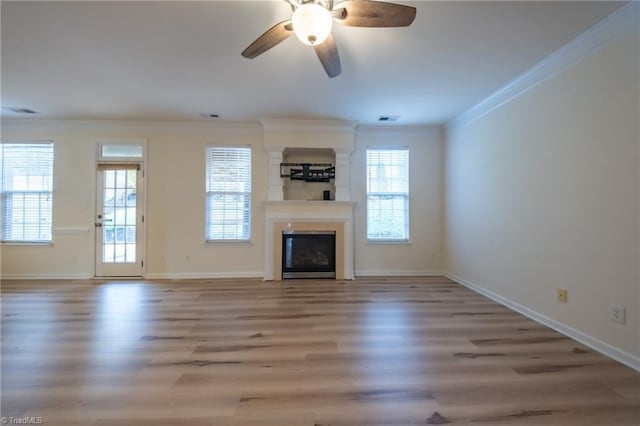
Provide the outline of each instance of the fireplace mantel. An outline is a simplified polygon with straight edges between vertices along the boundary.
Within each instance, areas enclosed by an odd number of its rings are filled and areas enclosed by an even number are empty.
[[[338,207],[342,207],[353,208],[355,202],[349,201],[338,201],[316,200],[282,200],[280,201],[264,201],[263,204],[266,208],[274,208],[277,210],[287,209],[291,207],[306,207],[322,209],[328,208],[330,209]]]

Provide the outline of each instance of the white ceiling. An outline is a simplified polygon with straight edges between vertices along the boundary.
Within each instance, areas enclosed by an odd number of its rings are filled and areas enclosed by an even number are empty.
[[[367,29],[335,25],[333,32],[341,58],[343,74],[329,80],[312,49],[292,37],[254,60],[244,59],[239,53],[268,27],[290,16],[290,7],[282,0],[270,1],[140,2],[1,2],[2,106],[32,108],[43,118],[168,120],[198,120],[201,113],[218,113],[224,121],[253,121],[263,118],[334,118],[374,124],[379,115],[400,115],[399,125],[443,124],[466,110],[620,7],[622,2],[402,2],[417,7],[416,21],[409,28]]]

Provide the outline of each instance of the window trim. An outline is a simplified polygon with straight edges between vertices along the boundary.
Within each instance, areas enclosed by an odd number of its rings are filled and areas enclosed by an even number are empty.
[[[44,145],[52,145],[51,178],[51,233],[50,231],[51,237],[49,240],[3,240],[0,234],[0,246],[35,246],[48,247],[54,245],[55,225],[54,227],[55,209],[54,200],[55,190],[54,192],[55,184],[55,167],[56,163],[55,159],[56,153],[54,139],[14,139],[8,138],[6,139],[0,139],[0,144]],[[4,193],[2,183],[3,176],[0,176],[0,198],[2,198]]]
[[[253,152],[253,146],[248,144],[218,144],[212,143],[205,146],[205,172],[204,191],[205,197],[204,246],[211,246],[221,245],[230,246],[237,246],[252,245],[253,229],[252,223],[253,215],[253,163],[254,159]],[[209,221],[208,197],[210,193],[223,193],[218,191],[207,191],[207,187],[209,168],[208,164],[209,158],[209,150],[215,148],[220,148],[229,149],[244,148],[249,149],[250,159],[249,169],[250,173],[249,183],[250,183],[248,217],[247,221],[248,227],[248,235],[246,239],[209,239],[207,233],[207,228]],[[230,193],[247,194],[235,191]]]
[[[365,150],[365,211],[365,236],[367,245],[382,245],[386,244],[399,245],[412,245],[411,232],[411,184],[410,173],[411,169],[410,165],[411,159],[410,150],[409,146],[403,145],[377,145],[373,146],[367,146]],[[407,238],[369,238],[369,225],[368,216],[369,204],[368,177],[368,151],[407,151],[407,190],[406,197],[407,207],[406,218]]]

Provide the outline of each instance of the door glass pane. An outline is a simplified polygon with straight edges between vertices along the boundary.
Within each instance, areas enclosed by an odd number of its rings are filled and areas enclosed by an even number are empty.
[[[136,221],[137,215],[136,204],[137,170],[104,170],[104,180],[103,235],[103,263],[136,263]]]
[[[115,186],[118,189],[125,189],[126,187],[126,171],[124,170],[118,170],[114,173],[116,173]]]
[[[133,206],[129,206],[123,209],[126,213],[125,214],[125,223],[127,226],[131,226],[131,225],[135,226],[136,220],[136,209],[135,205]]]
[[[105,206],[103,209],[103,226],[109,226],[114,225],[114,208],[112,207]]]
[[[104,192],[104,205],[107,206],[113,206],[115,201],[115,193],[114,189],[105,189]]]
[[[126,189],[119,189],[119,188],[115,190],[115,205],[118,206],[124,206],[126,198]]]
[[[104,232],[104,238],[103,242],[106,243],[113,243],[115,240],[115,228],[112,226],[107,226],[103,224]]]
[[[136,248],[135,244],[126,244],[126,262],[129,263],[133,263],[135,262]]]
[[[136,189],[134,188],[132,189],[127,189],[126,194],[126,205],[131,206],[135,206],[136,204]]]
[[[103,261],[106,263],[113,263],[114,261],[114,245],[105,243],[104,245],[103,243]]]
[[[136,170],[128,170],[127,173],[127,188],[135,190],[137,182],[136,177],[137,179],[137,174]]]
[[[117,206],[115,209],[115,225],[118,226],[124,226],[126,223],[126,207],[122,206]]]
[[[104,172],[105,186],[105,188],[114,188],[115,186],[115,171],[111,170],[108,170]]]
[[[136,232],[135,226],[127,226],[126,229],[126,233],[125,237],[128,244],[135,244],[136,242]]]
[[[117,263],[125,263],[125,250],[126,246],[124,243],[120,244],[116,243],[115,246],[115,258],[114,262]]]

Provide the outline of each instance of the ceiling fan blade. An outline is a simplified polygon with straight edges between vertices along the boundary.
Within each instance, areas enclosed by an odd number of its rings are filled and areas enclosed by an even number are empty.
[[[409,26],[414,20],[416,13],[416,8],[398,4],[368,0],[348,0],[338,3],[334,13],[334,18],[339,22],[347,26],[362,27],[398,27]]]
[[[296,7],[299,6],[298,2],[295,0],[282,0],[287,3],[291,6],[292,11],[293,9],[294,11]]]
[[[328,38],[321,44],[314,46],[316,53],[326,72],[331,79],[341,74],[341,68],[340,59],[335,41],[331,33]]]
[[[254,58],[260,55],[283,41],[293,34],[293,28],[290,20],[286,20],[276,24],[259,37],[242,52],[242,56],[248,58]]]

